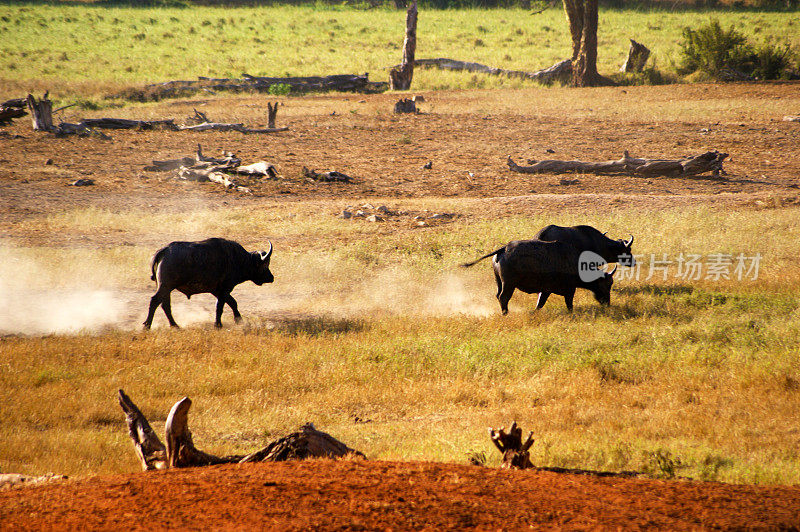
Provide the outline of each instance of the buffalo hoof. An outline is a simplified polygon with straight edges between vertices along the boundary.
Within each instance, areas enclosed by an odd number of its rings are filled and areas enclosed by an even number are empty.
[[[243,319],[241,316],[235,316],[234,319],[236,324],[238,324],[242,323]]]
[[[215,323],[214,326],[217,329],[221,329],[223,327],[222,323]]]
[[[143,330],[150,330],[150,324],[145,322],[143,325]]]

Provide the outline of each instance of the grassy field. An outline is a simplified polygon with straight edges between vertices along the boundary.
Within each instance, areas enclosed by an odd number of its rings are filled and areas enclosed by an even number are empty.
[[[237,77],[244,73],[273,76],[369,72],[374,80],[387,80],[386,67],[400,62],[405,13],[401,11],[303,7],[252,7],[133,8],[68,5],[0,4],[0,84],[8,91],[49,90],[55,95],[94,97],[117,90],[122,86],[202,76]],[[520,9],[423,10],[420,15],[417,57],[449,57],[513,69],[538,70],[570,55],[570,41],[562,10],[553,8],[537,15]],[[609,74],[617,71],[627,53],[629,37],[644,43],[653,50],[653,60],[659,69],[670,72],[677,60],[682,27],[695,26],[717,17],[725,27],[734,25],[756,43],[771,39],[800,48],[800,14],[746,11],[675,12],[602,9],[599,34],[599,71]],[[519,80],[464,74],[420,70],[415,73],[414,89],[472,88],[522,85]]]
[[[29,290],[51,290],[62,306],[89,304],[66,295],[87,289],[134,291],[132,318],[89,333],[0,338],[0,470],[27,473],[55,472],[78,475],[136,470],[136,461],[114,393],[123,387],[160,431],[170,405],[185,394],[194,401],[190,422],[198,448],[219,453],[248,451],[308,420],[373,458],[460,461],[482,453],[492,465],[499,461],[485,430],[517,419],[536,436],[532,459],[537,465],[645,471],[654,476],[676,475],[735,482],[792,484],[800,482],[800,369],[796,355],[800,349],[800,269],[796,265],[797,208],[722,210],[705,207],[560,213],[486,216],[480,199],[417,200],[411,206],[450,210],[461,217],[439,230],[396,232],[316,216],[314,207],[300,203],[283,209],[244,207],[195,213],[183,220],[187,231],[245,234],[283,234],[287,241],[274,259],[275,286],[237,288],[246,323],[218,331],[211,329],[211,300],[192,301],[200,323],[179,331],[160,328],[148,333],[137,332],[151,286],[142,274],[151,248],[140,246],[77,249],[4,247],[5,269],[11,259]],[[545,223],[569,221],[576,215],[615,234],[639,234],[635,248],[641,255],[641,279],[619,279],[609,308],[602,309],[584,292],[570,316],[556,295],[541,312],[532,312],[534,296],[514,295],[509,316],[500,317],[488,264],[465,271],[455,266],[512,238],[530,235]],[[658,274],[647,280],[652,256],[720,253],[762,254],[758,279],[689,280]],[[113,231],[132,241],[166,220],[142,223],[136,213],[81,209],[33,221],[26,229],[65,232]],[[178,322],[186,325],[187,313],[175,310]]]

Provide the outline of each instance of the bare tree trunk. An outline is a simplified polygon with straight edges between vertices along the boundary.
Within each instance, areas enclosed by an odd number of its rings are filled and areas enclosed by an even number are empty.
[[[597,71],[597,40],[598,18],[598,0],[585,0],[583,12],[584,16],[578,57],[573,62],[573,84],[578,87],[594,86],[599,84],[600,77]]]
[[[390,70],[390,88],[393,90],[408,90],[411,85],[413,74],[415,56],[416,42],[417,19],[418,13],[416,0],[413,0],[407,11],[405,39],[403,49],[403,57],[400,66]]]
[[[577,59],[580,49],[583,31],[584,17],[584,0],[563,0],[564,8],[568,23],[572,40],[572,56],[571,58],[573,62]]]
[[[273,129],[277,126],[275,126],[279,102],[274,102],[274,106],[268,102],[268,128]]]

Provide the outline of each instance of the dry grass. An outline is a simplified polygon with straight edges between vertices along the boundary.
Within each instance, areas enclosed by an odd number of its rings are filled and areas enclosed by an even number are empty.
[[[137,332],[151,286],[145,275],[150,248],[143,244],[109,249],[5,248],[4,256],[23,264],[31,290],[59,287],[49,304],[67,309],[61,318],[76,320],[89,305],[78,296],[89,290],[106,290],[119,315],[98,332],[0,338],[0,412],[5,423],[0,439],[0,470],[33,473],[51,471],[76,475],[135,470],[136,464],[114,393],[124,387],[159,430],[172,403],[186,394],[194,400],[191,424],[198,447],[220,453],[250,450],[308,420],[375,458],[463,461],[470,452],[483,451],[497,463],[484,429],[516,419],[536,434],[535,464],[617,470],[642,469],[656,476],[680,475],[737,482],[795,483],[800,480],[797,437],[800,376],[796,355],[800,346],[800,268],[796,266],[797,209],[666,208],[648,213],[627,206],[610,213],[581,209],[552,216],[522,206],[512,216],[486,210],[483,200],[402,200],[406,208],[431,208],[460,213],[456,221],[431,231],[383,224],[377,232],[370,226],[319,215],[319,202],[298,202],[281,210],[244,207],[195,212],[171,230],[239,232],[253,241],[266,230],[283,236],[274,258],[275,286],[236,289],[247,323],[220,331],[211,330],[211,300],[200,297],[175,308],[179,324],[198,324],[179,331]],[[453,266],[510,239],[531,234],[545,223],[570,223],[577,218],[622,236],[633,231],[640,253],[762,253],[763,263],[758,282],[620,281],[610,309],[600,309],[585,293],[579,297],[575,314],[567,315],[558,296],[541,312],[531,313],[532,296],[515,295],[510,316],[499,316],[488,266],[465,271]],[[114,231],[133,243],[145,231],[135,213],[82,209],[45,218],[48,231]],[[103,301],[83,318],[87,324],[109,313]],[[25,316],[31,294],[6,306]],[[161,227],[170,220],[147,220],[147,227]]]

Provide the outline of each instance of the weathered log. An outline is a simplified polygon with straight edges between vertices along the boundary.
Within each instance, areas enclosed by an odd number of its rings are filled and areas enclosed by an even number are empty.
[[[621,72],[642,72],[651,52],[647,47],[633,39],[630,39],[631,45],[626,59],[620,69]]]
[[[491,440],[498,449],[503,455],[502,463],[501,467],[513,469],[525,469],[533,467],[529,455],[529,450],[534,441],[532,432],[531,431],[523,444],[522,439],[522,431],[514,421],[507,433],[504,427],[498,430],[490,428],[489,432]]]
[[[21,117],[28,114],[24,109],[15,107],[8,107],[0,106],[0,124],[6,124],[10,123],[13,119]]]
[[[264,161],[259,162],[249,165],[236,167],[234,171],[239,174],[254,176],[264,176],[272,178],[277,178],[278,174],[275,166]]]
[[[127,129],[150,130],[158,128],[164,128],[172,130],[178,129],[173,119],[155,120],[135,120],[116,118],[93,118],[91,119],[82,119],[81,124],[89,128],[114,129]]]
[[[280,461],[311,458],[337,458],[349,456],[356,456],[364,458],[364,454],[349,447],[326,433],[319,431],[310,423],[303,426],[297,431],[270,443],[259,451],[246,455],[231,455],[219,457],[199,450],[194,445],[191,432],[188,427],[188,413],[192,403],[187,396],[173,405],[165,423],[165,435],[166,445],[162,444],[139,409],[122,390],[119,390],[119,402],[124,411],[136,454],[145,470],[192,467],[218,464],[269,461]]]
[[[290,128],[286,127],[274,128],[254,129],[248,128],[240,123],[200,123],[202,124],[178,126],[177,129],[181,131],[206,131],[210,130],[219,131],[237,131],[243,133],[272,133],[286,131]]]
[[[490,75],[513,77],[531,80],[546,84],[550,84],[559,81],[566,82],[572,74],[572,65],[569,59],[562,60],[547,68],[534,72],[519,71],[492,67],[478,63],[460,61],[447,58],[436,58],[434,59],[415,59],[415,65],[419,67],[434,67],[443,70],[475,72]]]
[[[403,47],[403,57],[400,65],[391,69],[389,73],[390,81],[390,88],[393,90],[408,90],[411,85],[415,63],[416,37],[418,12],[416,0],[412,0],[411,4],[407,11],[405,35]]]
[[[783,117],[783,121],[796,122],[800,122],[800,116],[787,115]]]
[[[592,162],[555,160],[529,161],[532,166],[521,166],[516,164],[510,156],[506,161],[511,171],[530,174],[549,173],[561,174],[566,173],[622,174],[640,176],[692,176],[710,172],[715,176],[724,175],[723,162],[729,155],[718,151],[710,151],[700,155],[676,160],[662,159],[642,159],[630,157],[626,149],[622,159],[600,162]]]
[[[292,93],[323,92],[335,91],[344,92],[377,93],[388,89],[388,82],[370,82],[367,73],[360,75],[342,75],[295,77],[268,77],[243,74],[242,78],[218,78],[200,77],[196,80],[179,80],[147,85],[140,89],[128,89],[114,96],[137,101],[156,101],[166,98],[189,96],[199,91],[208,91],[213,92],[223,90],[238,92],[244,91],[269,92],[273,85],[287,85]]]
[[[34,131],[50,131],[53,129],[52,110],[52,103],[49,99],[49,91],[44,94],[41,100],[37,100],[32,94],[28,94],[26,99],[28,110],[31,115]]]
[[[317,172],[314,170],[310,170],[306,167],[303,167],[302,171],[304,176],[315,181],[324,182],[343,182],[348,183],[352,182],[352,178],[343,173],[337,171]]]
[[[161,161],[159,160],[153,160],[152,165],[143,167],[145,171],[158,172],[162,172],[176,170],[183,166],[191,166],[196,160],[191,157],[183,157],[185,158],[166,160]]]
[[[27,98],[13,98],[15,99],[10,99],[0,103],[0,107],[10,107],[14,108],[23,109],[27,107]]]
[[[80,137],[96,136],[104,140],[111,140],[110,136],[100,131],[95,130],[88,127],[82,122],[77,124],[62,122],[59,125],[51,129],[56,137],[63,137],[71,135],[77,135]]]
[[[139,409],[125,393],[120,389],[118,393],[119,403],[125,414],[130,437],[133,441],[135,451],[144,470],[167,469],[167,459],[166,448],[155,433],[145,417]]]

